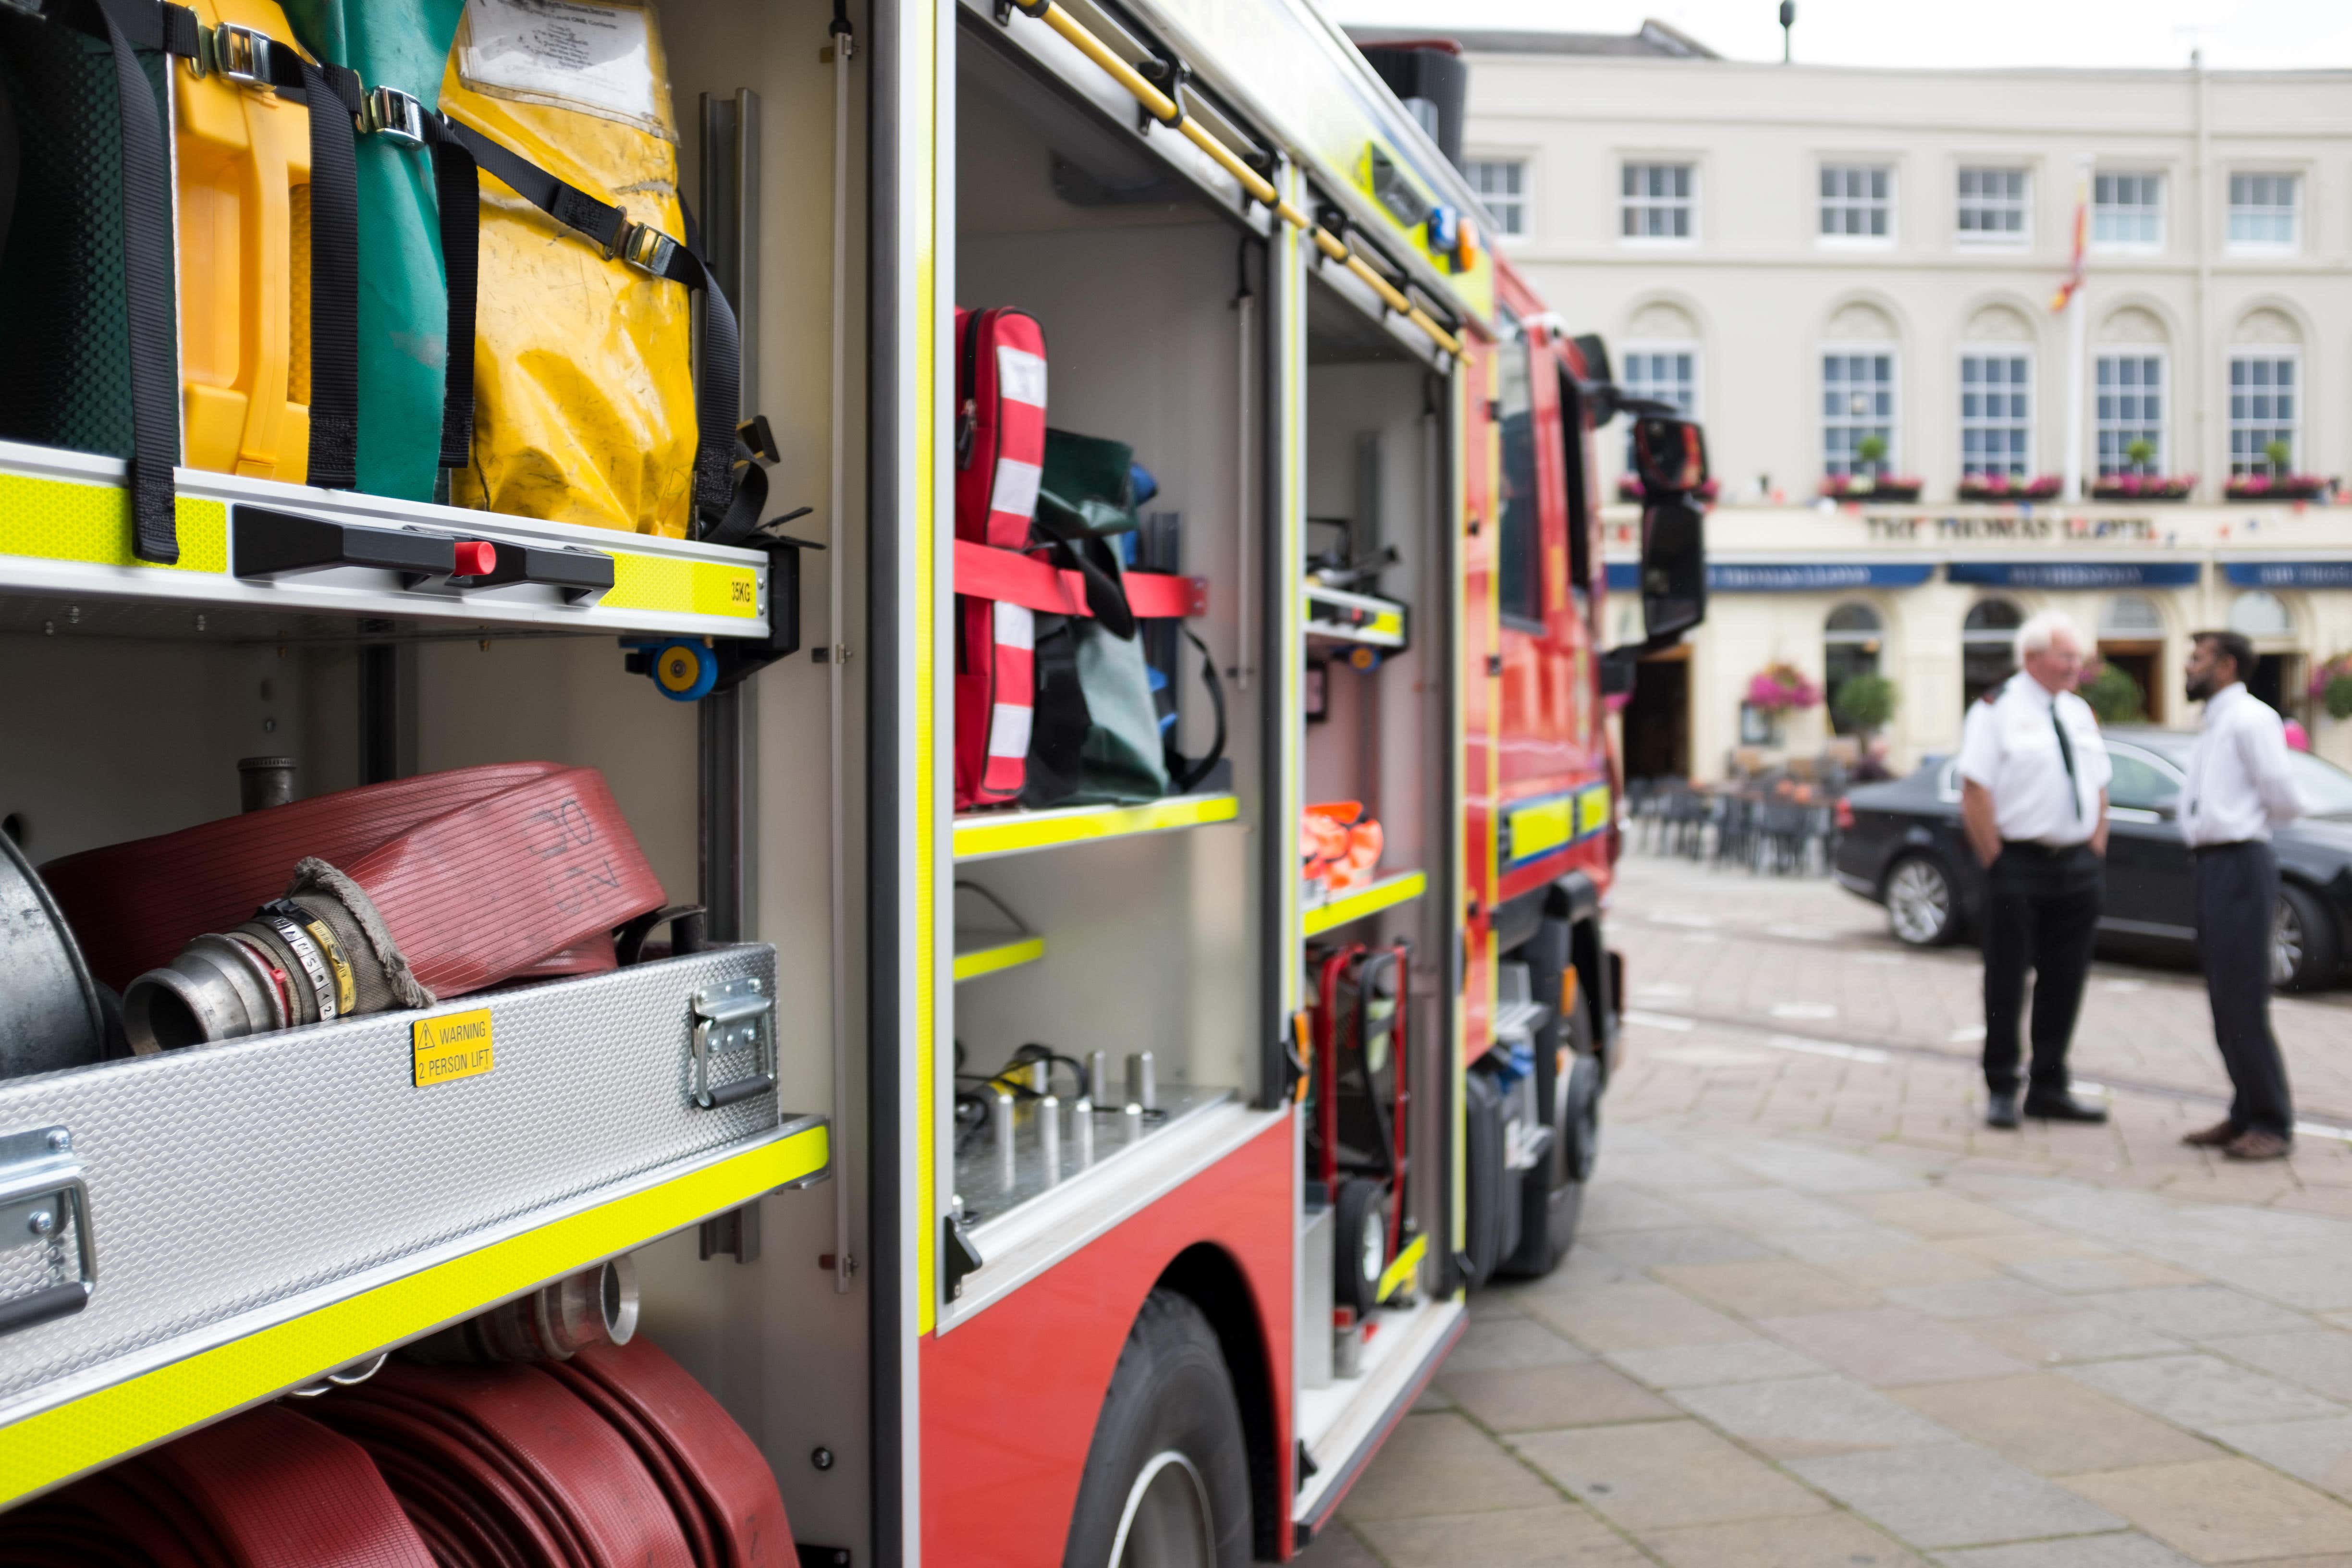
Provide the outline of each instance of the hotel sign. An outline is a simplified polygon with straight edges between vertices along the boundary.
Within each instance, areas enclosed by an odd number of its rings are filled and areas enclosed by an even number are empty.
[[[2223,563],[2227,581],[2234,586],[2267,589],[2352,588],[2352,561],[2294,561],[2263,562],[2239,561]]]
[[[2160,542],[2154,520],[2143,516],[2084,517],[2027,512],[2011,515],[1942,516],[1865,514],[1864,521],[1872,542],[2064,542],[2102,544]]]

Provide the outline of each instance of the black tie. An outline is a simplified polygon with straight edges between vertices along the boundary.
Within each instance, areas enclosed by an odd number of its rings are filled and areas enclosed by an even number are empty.
[[[2082,806],[2077,784],[2074,754],[2065,728],[2053,701],[2052,710],[2053,722],[2063,761],[2069,781],[2069,796],[2074,816],[2078,822],[2082,814]]]

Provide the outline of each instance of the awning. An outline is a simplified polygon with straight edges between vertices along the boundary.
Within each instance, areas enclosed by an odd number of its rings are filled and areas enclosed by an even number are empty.
[[[1919,586],[1929,580],[1935,569],[1933,563],[1714,562],[1707,566],[1709,593],[1822,592]],[[1607,586],[1613,592],[1636,592],[1640,584],[1640,565],[1634,562],[1612,562],[1607,566]]]
[[[1948,581],[1957,584],[2053,590],[2120,589],[2151,587],[2175,588],[2194,586],[2199,580],[2202,563],[2194,561],[2114,562],[2034,561],[2031,562],[1954,561],[1947,568]]]
[[[2323,561],[2241,561],[2223,563],[2226,580],[2232,585],[2249,588],[2352,588],[2352,560]]]

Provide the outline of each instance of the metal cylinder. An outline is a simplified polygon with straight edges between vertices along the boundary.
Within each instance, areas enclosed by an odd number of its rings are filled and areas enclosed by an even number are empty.
[[[1122,1140],[1130,1144],[1139,1139],[1143,1131],[1144,1121],[1142,1107],[1137,1103],[1129,1103],[1124,1109],[1122,1119]]]
[[[1108,1076],[1108,1052],[1098,1049],[1089,1053],[1089,1074],[1087,1098],[1095,1102],[1108,1102],[1111,1097],[1111,1087]]]
[[[1146,1050],[1129,1053],[1126,1060],[1127,1097],[1129,1105],[1149,1111],[1158,1110],[1155,1063],[1152,1051]]]
[[[134,1053],[145,1054],[285,1028],[290,1024],[274,973],[251,947],[234,936],[208,933],[195,937],[169,966],[142,973],[131,982],[123,995],[124,1027]]]
[[[625,1254],[442,1330],[406,1347],[404,1353],[414,1360],[436,1363],[485,1363],[568,1360],[581,1349],[598,1343],[626,1344],[635,1334],[639,1316],[639,1292],[633,1258]]]
[[[1045,1183],[1050,1185],[1060,1180],[1061,1152],[1061,1102],[1057,1097],[1048,1094],[1038,1102],[1038,1125]]]
[[[1094,1158],[1094,1103],[1089,1098],[1081,1097],[1074,1104],[1072,1110],[1072,1128],[1076,1161],[1080,1168],[1090,1166]]]
[[[296,759],[283,756],[256,756],[239,759],[237,765],[239,775],[241,811],[249,812],[292,804],[296,798],[296,785],[299,765]]]
[[[104,1052],[108,1027],[99,993],[68,925],[39,878],[8,833],[0,829],[0,1078],[87,1065],[99,1059]]]
[[[992,1110],[992,1136],[997,1145],[1004,1182],[1009,1188],[1016,1179],[1014,1099],[1010,1092],[996,1090]]]

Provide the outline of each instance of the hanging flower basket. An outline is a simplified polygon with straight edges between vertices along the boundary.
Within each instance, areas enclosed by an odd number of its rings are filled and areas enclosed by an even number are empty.
[[[1977,473],[1963,476],[1958,488],[1958,498],[1965,501],[1999,502],[2054,500],[2062,491],[2063,479],[2057,475],[2042,475],[2023,479],[2000,474]]]
[[[2225,496],[2231,500],[2307,501],[2322,499],[2334,488],[2333,481],[2316,475],[2292,474],[2276,476],[2249,474],[2233,476],[2225,484]]]
[[[1776,714],[1819,706],[1822,697],[1822,689],[1788,663],[1773,663],[1752,677],[1745,699],[1750,707]]]
[[[2352,653],[2341,653],[2315,668],[2309,682],[2308,696],[2320,704],[2331,717],[2339,721],[2352,719]]]
[[[2189,500],[2198,482],[2196,475],[2177,476],[2118,474],[2100,477],[2093,482],[2092,493],[2095,500],[2175,502]]]
[[[1924,480],[1915,476],[1832,475],[1822,479],[1819,493],[1832,500],[1906,502],[1918,500],[1924,489]]]
[[[1645,499],[1645,487],[1637,475],[1621,475],[1617,483],[1618,500],[1630,503],[1639,503]],[[1720,490],[1720,480],[1711,476],[1692,492],[1692,498],[1701,504],[1711,504],[1717,500]]]

